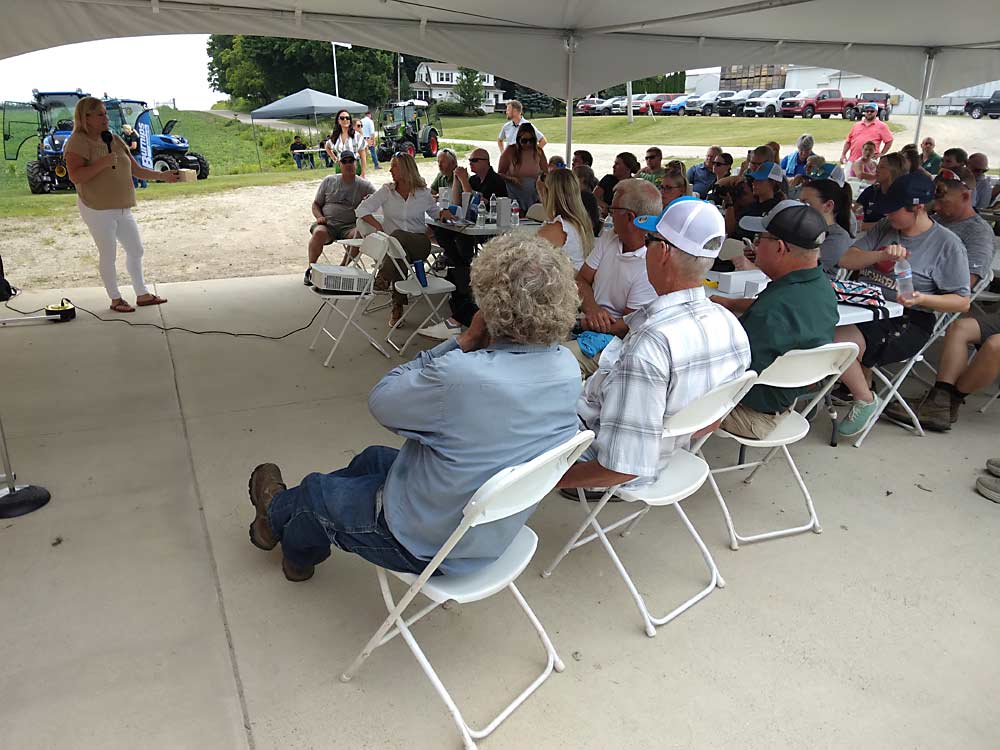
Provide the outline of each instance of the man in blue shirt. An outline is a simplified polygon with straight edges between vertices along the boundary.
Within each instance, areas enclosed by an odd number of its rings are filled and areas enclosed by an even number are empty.
[[[724,152],[721,146],[714,145],[709,147],[704,162],[693,166],[688,169],[686,176],[692,190],[701,197],[706,196],[711,187],[715,184],[716,178],[713,166],[713,162],[717,156]]]
[[[419,574],[461,522],[465,506],[480,486],[501,469],[528,461],[572,437],[577,431],[576,404],[582,388],[575,356],[558,344],[572,327],[579,302],[571,263],[562,251],[533,236],[508,234],[488,242],[472,265],[471,284],[480,308],[468,330],[389,372],[369,394],[369,410],[379,423],[407,440],[400,450],[374,445],[359,453],[346,468],[329,474],[311,473],[297,487],[287,488],[275,463],[260,464],[250,476],[249,493],[257,514],[249,529],[252,544],[268,551],[281,542],[285,577],[295,582],[309,579],[316,565],[329,557],[331,544],[391,570]],[[438,569],[445,574],[468,574],[492,562],[504,552],[533,511],[534,507],[517,515],[471,528]]]

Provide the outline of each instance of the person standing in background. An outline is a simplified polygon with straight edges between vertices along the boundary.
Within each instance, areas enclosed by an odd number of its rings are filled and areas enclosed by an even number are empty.
[[[362,125],[362,134],[365,139],[369,155],[371,158],[374,169],[379,170],[381,169],[376,152],[376,130],[370,109],[361,121]]]
[[[122,124],[122,137],[129,148],[130,153],[134,159],[139,160],[140,141],[137,132],[127,123]],[[133,186],[145,189],[148,182],[144,179],[139,179],[133,176]]]

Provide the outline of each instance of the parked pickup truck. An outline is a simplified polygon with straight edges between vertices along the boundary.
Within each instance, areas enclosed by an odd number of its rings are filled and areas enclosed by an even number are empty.
[[[981,119],[984,115],[988,115],[992,119],[996,119],[1000,118],[1000,89],[993,92],[992,96],[988,98],[973,98],[967,99],[963,110],[970,115],[973,119]]]
[[[780,111],[782,117],[789,118],[799,115],[806,119],[811,119],[818,113],[822,119],[827,119],[833,115],[839,115],[846,119],[853,119],[858,104],[857,99],[844,97],[839,89],[807,89],[794,96],[782,100]]]
[[[782,100],[799,95],[800,89],[772,89],[759,96],[748,99],[745,104],[743,110],[744,116],[751,117],[757,116],[774,117],[778,114]]]

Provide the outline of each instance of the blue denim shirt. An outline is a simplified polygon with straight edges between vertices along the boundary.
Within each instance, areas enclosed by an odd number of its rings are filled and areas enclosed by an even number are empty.
[[[369,397],[369,411],[384,427],[407,439],[390,471],[382,491],[383,512],[390,531],[415,556],[429,561],[460,523],[464,507],[482,484],[500,469],[527,461],[567,440],[577,432],[576,404],[582,387],[575,357],[563,346],[522,345],[501,341],[484,350],[464,353],[453,338],[389,372],[374,388]],[[533,507],[514,516],[470,529],[439,569],[448,574],[470,573],[501,556],[533,511]]]

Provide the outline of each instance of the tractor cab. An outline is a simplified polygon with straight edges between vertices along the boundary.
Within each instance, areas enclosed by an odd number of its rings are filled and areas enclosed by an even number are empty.
[[[89,95],[78,89],[74,92],[41,92],[32,90],[33,100],[25,103],[3,102],[3,139],[5,159],[13,161],[18,159],[21,149],[27,141],[37,136],[36,159],[28,162],[26,168],[28,183],[32,193],[44,193],[62,189],[75,189],[69,178],[63,155],[64,144],[71,134],[74,126],[74,112],[78,101]]]
[[[388,161],[396,152],[403,152],[415,156],[418,152],[427,157],[436,157],[438,150],[438,140],[443,131],[436,108],[421,100],[409,100],[404,102],[398,102],[392,107],[383,111],[381,117],[383,136],[377,152],[378,159]]]
[[[182,168],[190,169],[198,172],[198,179],[208,178],[209,168],[207,160],[200,154],[190,151],[187,139],[171,133],[179,120],[171,119],[162,124],[158,109],[148,107],[146,102],[139,100],[115,99],[104,99],[109,115],[111,131],[121,134],[123,124],[128,124],[138,132],[143,123],[148,124],[150,132],[150,142],[152,169],[159,171],[170,171]]]

